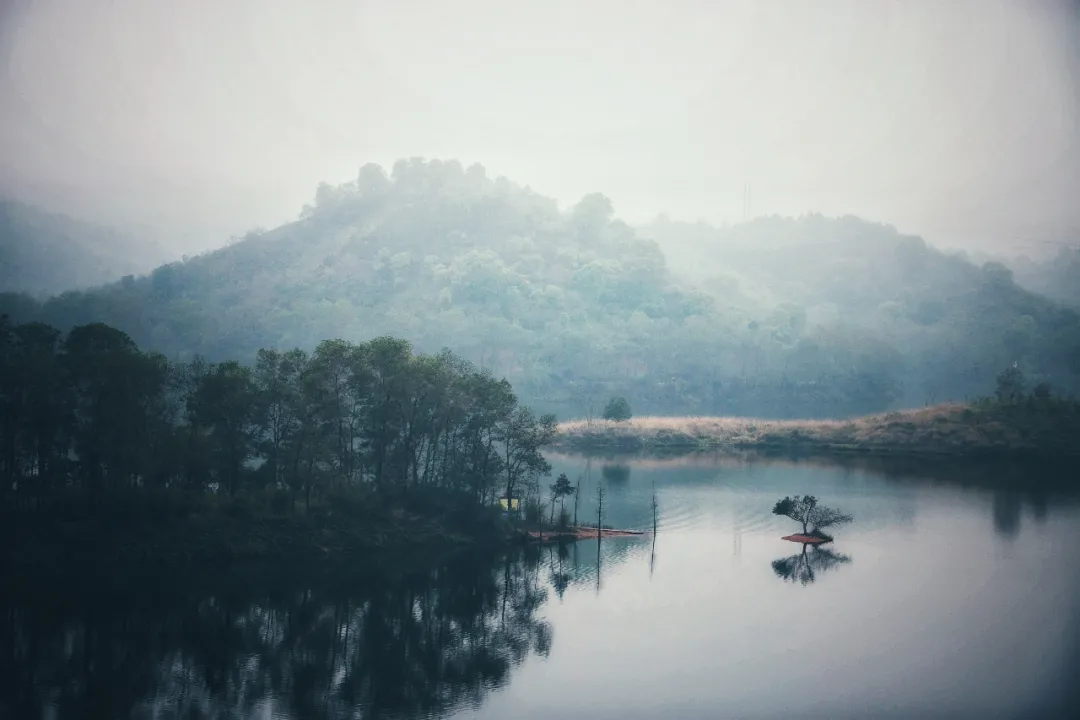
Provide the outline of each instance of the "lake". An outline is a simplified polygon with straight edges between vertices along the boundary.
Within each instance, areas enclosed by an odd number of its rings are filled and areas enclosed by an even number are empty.
[[[604,487],[604,525],[643,529],[652,525],[651,499],[658,498],[657,537],[612,538],[497,556],[474,553],[442,560],[400,559],[365,568],[248,568],[178,577],[70,578],[59,584],[9,583],[0,591],[0,717],[233,718],[385,717],[520,718],[957,718],[1072,717],[1078,698],[1073,686],[1080,670],[1080,508],[1065,469],[1029,465],[989,466],[780,459],[699,454],[674,458],[550,456],[555,471],[581,483],[579,521],[595,523],[597,487]],[[835,531],[836,541],[817,551],[779,538],[800,528],[769,512],[777,498],[808,493],[854,516],[854,522]]]

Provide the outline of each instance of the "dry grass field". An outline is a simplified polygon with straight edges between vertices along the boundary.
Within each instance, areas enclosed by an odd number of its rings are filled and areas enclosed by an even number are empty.
[[[640,417],[624,422],[575,420],[560,424],[556,447],[565,449],[606,448],[623,450],[677,448],[813,447],[822,449],[894,452],[960,453],[990,449],[1022,449],[1034,447],[1021,428],[1005,422],[999,416],[962,405],[945,404],[931,407],[872,415],[842,420],[773,420],[733,417]]]

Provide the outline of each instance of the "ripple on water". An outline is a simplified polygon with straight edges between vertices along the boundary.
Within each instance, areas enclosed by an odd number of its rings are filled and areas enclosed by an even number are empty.
[[[698,498],[691,496],[668,496],[661,499],[660,523],[662,530],[674,532],[705,529],[709,528],[746,534],[771,533],[781,527],[782,520],[771,514],[771,508],[756,504],[736,501],[727,507],[716,507],[715,503],[703,502]]]
[[[661,528],[666,531],[681,531],[690,529],[701,525],[700,507],[685,501],[666,502],[662,505],[659,519]]]

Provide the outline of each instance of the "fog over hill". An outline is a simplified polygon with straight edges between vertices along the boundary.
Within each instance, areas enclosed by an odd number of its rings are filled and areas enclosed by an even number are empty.
[[[395,163],[390,173],[375,164],[364,165],[351,183],[321,186],[299,219],[266,232],[249,234],[226,248],[156,269],[151,275],[38,303],[11,293],[0,297],[0,309],[17,321],[42,320],[62,328],[102,320],[130,334],[141,345],[176,358],[251,359],[259,347],[309,348],[328,336],[360,341],[387,334],[403,337],[429,353],[446,347],[508,379],[525,400],[568,417],[584,415],[606,395],[626,394],[639,412],[792,416],[840,416],[986,394],[1002,368],[1017,362],[1032,378],[1068,391],[1080,388],[1080,315],[1016,285],[1010,270],[999,263],[976,264],[935,249],[920,238],[852,217],[763,218],[723,229],[668,220],[635,229],[617,218],[610,198],[594,192],[563,212],[555,201],[502,177],[491,178],[482,166],[416,158]],[[693,251],[667,259],[654,238]]]
[[[1080,365],[1075,248],[1080,240],[1080,7],[1069,0],[959,0],[949,3],[843,0],[814,2],[460,2],[259,1],[162,3],[19,0],[0,5],[0,192],[17,201],[116,229],[104,235],[29,220],[5,236],[1,309],[17,320],[44,320],[62,328],[103,320],[170,357],[250,360],[261,346],[310,348],[327,336],[361,340],[391,333],[432,352],[444,346],[508,378],[525,399],[568,416],[584,413],[602,394],[625,393],[639,412],[836,416],[989,393],[997,373],[1013,364],[1064,391],[1076,390]],[[169,257],[190,257],[141,277],[160,245]],[[44,303],[18,293],[74,289]]]
[[[133,237],[110,228],[80,221],[66,215],[48,212],[41,208],[0,197],[0,291],[14,291],[43,296],[100,285],[117,280],[126,275],[145,274],[172,257],[152,237]]]
[[[1080,49],[1077,4],[1071,0],[959,0],[947,3],[845,0],[810,2],[524,2],[407,0],[402,2],[247,0],[150,3],[139,0],[12,0],[0,7],[0,188],[9,196],[124,229],[147,225],[178,254],[194,254],[257,226],[273,227],[293,218],[318,182],[349,179],[362,159],[390,166],[398,157],[454,157],[527,182],[565,208],[596,189],[610,196],[628,222],[644,223],[659,214],[719,224],[761,215],[850,214],[888,223],[942,247],[1048,257],[1080,227]]]

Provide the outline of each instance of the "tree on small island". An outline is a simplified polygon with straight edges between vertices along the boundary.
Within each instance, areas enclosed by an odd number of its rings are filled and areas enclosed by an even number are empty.
[[[842,513],[838,510],[818,504],[816,497],[808,495],[802,496],[785,497],[777,502],[772,510],[773,514],[790,518],[802,524],[803,535],[819,538],[825,540],[832,540],[831,536],[822,531],[826,528],[848,523],[853,520],[852,516]]]
[[[631,420],[632,412],[629,404],[625,397],[613,397],[609,400],[604,409],[603,416],[605,420],[620,422]]]
[[[1014,404],[1022,402],[1025,398],[1026,392],[1026,379],[1022,371],[1015,363],[999,374],[996,380],[997,387],[995,393],[998,401],[1005,404]],[[1049,389],[1047,385],[1046,390],[1047,395]]]

